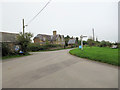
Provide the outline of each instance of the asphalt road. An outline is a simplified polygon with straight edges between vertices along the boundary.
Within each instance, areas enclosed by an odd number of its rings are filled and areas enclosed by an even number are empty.
[[[33,55],[17,58],[6,60],[4,60],[2,66],[3,70],[2,77],[2,87],[5,88],[117,88],[118,86],[118,68],[114,66],[97,62],[89,60],[76,57],[69,54],[69,50],[60,50],[58,51],[38,52],[33,53]]]

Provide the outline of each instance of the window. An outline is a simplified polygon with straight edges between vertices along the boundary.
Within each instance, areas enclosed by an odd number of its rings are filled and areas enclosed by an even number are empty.
[[[43,37],[43,41],[46,41],[46,39],[47,38]]]

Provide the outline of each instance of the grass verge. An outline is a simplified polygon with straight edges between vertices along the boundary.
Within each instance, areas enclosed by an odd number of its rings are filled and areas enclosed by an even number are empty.
[[[83,58],[87,58],[88,59],[97,61],[110,64],[118,66],[120,66],[119,62],[118,61],[118,49],[113,49],[106,47],[84,47],[84,50],[83,51],[78,48],[74,49],[69,51],[70,54]]]
[[[12,55],[4,56],[3,55],[2,60],[8,59],[21,57],[30,55],[32,54],[26,54],[24,55]]]
[[[28,53],[24,55],[12,55],[4,56],[3,55],[2,60],[8,59],[21,57],[30,55],[32,55]],[[46,50],[34,51],[31,52],[37,52],[50,51],[55,51],[60,50],[69,49],[71,48],[61,48],[57,49],[50,49]]]

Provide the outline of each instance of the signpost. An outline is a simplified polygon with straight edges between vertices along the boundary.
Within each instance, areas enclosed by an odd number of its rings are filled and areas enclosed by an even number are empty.
[[[80,38],[81,42],[81,46],[78,47],[82,50],[83,50],[83,40],[81,40],[85,37],[88,37],[86,36],[81,35]]]
[[[80,50],[82,47],[80,44],[79,46]]]

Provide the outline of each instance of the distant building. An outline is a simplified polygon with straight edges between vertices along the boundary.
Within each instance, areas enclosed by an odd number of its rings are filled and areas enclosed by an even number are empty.
[[[17,36],[20,34],[15,33],[1,32],[0,33],[0,43],[4,43],[8,44],[12,51],[13,49],[14,51],[14,48],[17,43]]]
[[[77,42],[75,38],[71,39],[69,39],[68,43],[68,47],[69,46],[77,45]]]
[[[34,43],[40,43],[38,44],[43,45],[47,43],[54,44],[66,45],[65,44],[64,35],[57,34],[57,31],[53,31],[53,35],[39,34],[35,37],[34,37],[33,41],[34,39]]]

